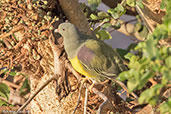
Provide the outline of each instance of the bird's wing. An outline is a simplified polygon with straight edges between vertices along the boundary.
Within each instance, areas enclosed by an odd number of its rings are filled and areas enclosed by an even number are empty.
[[[79,60],[84,67],[89,70],[93,70],[94,71],[100,75],[105,75],[103,76],[111,77],[111,78],[118,75],[121,71],[126,70],[125,68],[126,68],[118,54],[110,47],[106,44],[104,42],[92,39],[90,41],[90,39],[86,41],[85,42],[80,49],[77,54],[77,56]]]

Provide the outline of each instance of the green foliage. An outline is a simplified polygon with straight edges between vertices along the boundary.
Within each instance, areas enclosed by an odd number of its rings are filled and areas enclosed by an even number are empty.
[[[7,69],[6,67],[4,68],[1,70],[0,69],[0,73],[5,75],[8,71],[9,73],[9,69]],[[16,76],[17,73],[12,69],[9,74],[11,76]]]
[[[166,8],[164,7],[166,6],[164,1],[166,0],[162,0],[161,5],[160,3],[160,8],[162,9]]]
[[[132,6],[130,7],[134,7],[136,3],[135,0],[126,0],[127,5]]]
[[[148,103],[154,105],[159,105],[163,103],[160,107],[160,111],[163,113],[169,112],[170,113],[171,102],[171,98],[170,98],[165,101],[161,99],[163,90],[167,85],[171,83],[171,47],[168,47],[159,43],[160,39],[167,39],[171,37],[171,0],[163,0],[160,6],[162,8],[166,8],[166,14],[165,16],[162,24],[157,26],[156,30],[151,34],[150,35],[147,29],[142,23],[142,19],[140,19],[137,15],[137,22],[135,25],[134,31],[139,33],[139,36],[146,40],[130,46],[128,50],[126,50],[116,49],[117,52],[128,61],[129,61],[128,64],[129,70],[124,72],[120,73],[117,79],[122,81],[127,80],[127,85],[129,92],[136,91],[138,90],[141,91],[138,101],[140,102],[138,103]],[[106,30],[108,30],[108,28],[119,29],[121,25],[118,20],[126,11],[124,6],[128,5],[132,7],[136,7],[138,6],[143,9],[144,8],[143,1],[144,0],[126,0],[126,1],[119,4],[114,8],[112,9],[108,9],[107,12],[101,11],[91,14],[90,17],[91,25],[100,24],[94,29],[94,33],[95,31],[97,37],[102,40],[108,39],[112,38],[111,37],[110,33]],[[148,83],[150,78],[154,78],[158,80],[157,84],[149,88],[149,84],[146,83]],[[89,4],[94,4],[94,11],[97,6],[98,6],[100,2],[95,0],[89,0]],[[136,53],[136,54],[131,53],[127,53],[132,51]]]
[[[112,39],[112,37],[108,31],[104,30],[99,30],[96,34],[97,38],[101,39],[99,40]]]
[[[141,21],[140,16],[136,16],[137,20],[137,24],[136,22],[134,30],[138,32],[139,36],[141,36],[143,40],[144,39],[146,38],[148,34],[148,29],[147,31],[146,25],[145,27],[142,23],[142,19]]]
[[[160,111],[165,114],[165,113],[169,112],[167,113],[171,113],[171,107],[170,109],[171,105],[171,97],[169,97],[167,102],[166,100],[160,107]]]
[[[111,15],[114,19],[117,19],[124,14],[125,14],[126,11],[124,7],[120,4],[118,4],[116,8],[112,9],[108,9],[107,13],[108,11],[109,15],[110,13]]]
[[[121,57],[121,58],[125,58],[123,57],[130,51],[128,50],[117,48],[113,50],[115,50]]]
[[[105,12],[101,11],[102,12],[98,12],[97,15],[93,14],[90,15],[91,20],[101,20],[105,22],[108,22],[109,20],[109,14]]]
[[[118,79],[122,81],[124,80],[128,80],[127,85],[130,92],[136,90],[140,90],[144,87],[146,87],[146,84],[150,78],[154,77],[155,78],[161,78],[161,82],[150,88],[146,88],[141,94],[138,100],[140,104],[141,103],[149,103],[153,105],[159,104],[163,101],[161,99],[160,101],[161,95],[161,90],[171,83],[171,52],[170,54],[171,47],[163,46],[159,46],[159,41],[162,39],[166,39],[171,37],[171,1],[169,0],[163,0],[161,7],[164,7],[166,4],[166,14],[164,18],[163,24],[159,25],[155,30],[152,35],[148,35],[146,41],[138,43],[138,44],[134,49],[134,50],[139,52],[139,54],[137,55],[130,53],[129,53],[124,57],[129,60],[129,65],[128,63],[129,70],[124,72],[120,73]],[[168,101],[164,101],[164,103],[160,106],[160,110],[162,113],[171,112],[170,108],[171,106],[171,98],[169,98]],[[133,7],[133,0],[129,0],[129,5]],[[139,31],[141,28],[140,27],[139,25]],[[127,3],[128,5],[128,0]]]
[[[91,6],[89,7],[93,10],[97,10],[96,9],[101,2],[101,0],[87,0],[89,5]]]
[[[9,96],[10,90],[8,86],[2,83],[0,83],[0,96],[7,100],[8,100]],[[0,106],[7,105],[7,103],[5,101],[1,100],[0,101]]]
[[[155,105],[157,103],[160,93],[160,91],[163,86],[162,84],[158,84],[150,88],[145,90],[145,91],[142,92],[138,100],[140,104],[141,103],[149,103],[153,105]]]
[[[161,6],[165,6],[166,4],[166,14],[164,18],[163,24],[159,25],[154,32],[154,37],[160,39],[162,39],[167,38],[171,36],[171,26],[170,28],[171,24],[171,14],[170,16],[171,12],[171,1],[169,0],[163,0],[162,3],[163,5]]]
[[[143,1],[142,0],[138,0],[137,2],[136,0],[136,5],[137,5],[141,8],[143,9],[144,8]]]
[[[10,93],[8,86],[2,83],[0,83],[0,96],[4,97],[4,98],[8,99],[9,91]]]
[[[7,103],[5,101],[1,100],[0,101],[0,106],[7,106]]]
[[[143,1],[141,0],[126,0],[126,4],[131,7],[135,7],[135,5],[137,5],[141,8],[143,9],[144,8]]]
[[[107,28],[112,27],[114,29],[119,29],[121,25],[119,21],[117,21],[113,23],[111,23],[112,18],[113,19],[117,19],[124,14],[125,14],[126,10],[125,10],[124,6],[123,6],[120,4],[118,4],[116,8],[112,9],[108,9],[107,12],[101,11],[99,11],[99,12],[95,14],[95,13],[90,14],[90,20],[92,21],[92,25],[96,24],[98,22],[100,23],[100,27],[99,25],[98,27],[94,29],[94,33],[96,33],[97,38],[101,39],[102,40],[109,39],[113,38],[112,37],[108,31]]]
[[[153,105],[155,105],[160,98],[160,95],[159,97],[162,88],[164,88],[167,84],[171,83],[171,65],[170,67],[171,61],[171,57],[169,53],[169,48],[165,47],[157,48],[157,45],[159,40],[158,39],[154,39],[154,34],[152,37],[152,35],[147,38],[147,41],[139,43],[135,48],[135,50],[140,51],[142,54],[142,56],[136,55],[129,53],[124,57],[130,60],[129,61],[128,68],[129,66],[130,70],[121,73],[118,79],[123,80],[128,80],[127,86],[128,86],[129,91],[132,91],[137,89],[139,90],[143,88],[151,77],[162,77],[161,83],[159,83],[153,87],[145,90],[146,91],[142,92],[139,98],[139,103],[149,103]]]
[[[28,78],[26,78],[24,82],[23,83],[23,84],[20,89],[20,95],[24,95],[30,92],[30,88]]]

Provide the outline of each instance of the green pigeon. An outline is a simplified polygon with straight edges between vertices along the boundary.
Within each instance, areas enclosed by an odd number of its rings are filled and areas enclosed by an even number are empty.
[[[60,24],[57,30],[62,36],[64,39],[64,48],[67,54],[68,58],[71,63],[73,67],[76,71],[90,79],[94,82],[100,82],[104,81],[108,79],[116,78],[120,72],[124,71],[127,69],[125,65],[123,63],[120,57],[117,52],[112,49],[112,48],[102,41],[93,36],[87,35],[81,32],[77,29],[75,25],[67,22]]]

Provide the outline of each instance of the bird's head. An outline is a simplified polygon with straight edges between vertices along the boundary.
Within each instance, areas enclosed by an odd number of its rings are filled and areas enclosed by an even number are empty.
[[[63,37],[67,37],[71,35],[74,35],[72,34],[77,32],[77,29],[74,24],[73,24],[66,22],[65,23],[61,23],[58,27],[59,28],[54,31],[60,33]]]

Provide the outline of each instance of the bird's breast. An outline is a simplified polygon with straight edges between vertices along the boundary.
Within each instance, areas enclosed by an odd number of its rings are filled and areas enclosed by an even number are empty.
[[[78,72],[83,75],[91,78],[96,77],[92,75],[91,71],[86,70],[86,69],[79,60],[77,56],[71,59],[69,59],[74,69]]]

